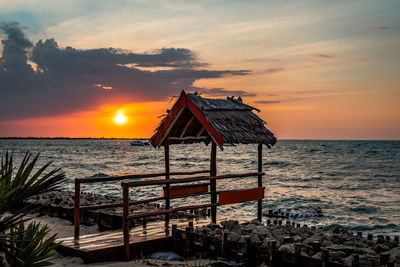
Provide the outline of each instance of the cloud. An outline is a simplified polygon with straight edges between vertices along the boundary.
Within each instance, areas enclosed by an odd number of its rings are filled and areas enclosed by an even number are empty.
[[[331,55],[323,54],[318,54],[314,56],[325,58],[332,58],[332,56]]]
[[[270,104],[281,103],[281,101],[273,100],[261,100],[257,101],[254,101],[254,103],[259,104]]]
[[[222,88],[210,88],[194,87],[189,88],[193,91],[197,91],[200,93],[206,94],[212,96],[236,96],[249,97],[256,96],[256,95],[245,91],[239,90],[229,90]]]
[[[386,30],[387,30],[390,28],[386,26],[374,26],[369,28],[371,29]]]
[[[163,48],[154,50],[150,53],[140,53],[114,48],[104,48],[83,50],[70,47],[60,48],[55,39],[41,40],[34,44],[26,38],[20,25],[15,23],[0,24],[0,32],[4,32],[6,37],[2,40],[3,52],[0,61],[0,119],[9,119],[56,115],[91,109],[105,103],[117,99],[126,103],[151,100],[152,101],[163,100],[180,91],[191,87],[197,79],[217,78],[232,75],[248,75],[250,70],[210,70],[206,69],[207,64],[198,61],[195,53],[189,49],[181,48]],[[161,68],[155,71],[145,70],[140,67]],[[216,94],[223,89],[219,88],[220,91],[209,89]],[[238,91],[226,91],[228,93]]]

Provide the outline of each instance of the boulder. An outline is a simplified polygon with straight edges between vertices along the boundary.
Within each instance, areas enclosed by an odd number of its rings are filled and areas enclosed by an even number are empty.
[[[284,252],[294,254],[295,252],[295,246],[292,242],[291,244],[283,244],[283,245],[279,247],[278,251],[280,252]]]

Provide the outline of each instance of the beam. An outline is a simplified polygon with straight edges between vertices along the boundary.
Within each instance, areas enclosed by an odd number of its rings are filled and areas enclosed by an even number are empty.
[[[181,141],[196,140],[203,141],[201,140],[206,140],[210,137],[204,136],[197,137],[193,136],[187,136],[185,137],[170,137],[169,140],[174,141]]]
[[[192,116],[186,124],[183,129],[180,135],[180,138],[182,138],[185,134],[188,128],[193,121],[194,120],[194,116]]]
[[[200,137],[203,132],[204,132],[205,128],[203,126],[195,136],[196,137]]]
[[[170,178],[170,170],[169,151],[169,138],[167,137],[164,144],[165,158],[165,176],[166,180],[169,180]],[[165,209],[169,210],[170,208],[170,184],[166,184],[165,197]],[[169,213],[165,214],[165,225],[168,226],[170,217]]]
[[[211,150],[210,169],[210,176],[216,176],[217,171],[216,162],[216,156],[217,152],[216,147],[216,143],[214,142],[212,142]],[[216,182],[216,180],[215,179],[210,181],[211,200],[211,204],[216,204],[217,202]],[[216,206],[212,206],[211,208],[211,212],[212,222],[215,223],[216,223],[216,216],[217,210]]]
[[[262,171],[262,144],[258,144],[258,172],[261,173]],[[262,221],[262,199],[259,199],[258,202],[258,215],[257,217],[260,222]],[[258,187],[261,188],[262,186],[262,175],[258,175]],[[264,188],[263,189],[264,191]],[[263,195],[264,197],[264,194]]]

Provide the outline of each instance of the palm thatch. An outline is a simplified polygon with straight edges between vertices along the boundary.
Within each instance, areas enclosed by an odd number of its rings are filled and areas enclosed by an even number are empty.
[[[272,132],[265,127],[266,123],[253,112],[255,110],[259,112],[259,110],[253,107],[243,103],[241,98],[228,97],[225,99],[216,99],[204,98],[196,93],[186,93],[182,91],[181,96],[174,105],[169,113],[161,122],[155,133],[151,139],[152,146],[158,146],[162,145],[168,135],[169,143],[184,143],[205,142],[206,144],[213,140],[221,146],[222,143],[251,144],[266,144],[269,148],[275,144],[277,140]]]

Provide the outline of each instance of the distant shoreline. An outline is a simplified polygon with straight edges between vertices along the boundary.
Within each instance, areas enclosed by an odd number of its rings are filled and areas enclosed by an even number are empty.
[[[14,139],[23,140],[36,140],[34,139],[43,140],[149,140],[150,138],[151,137],[147,138],[141,137],[142,138],[128,137],[124,137],[119,138],[115,137],[0,137],[0,140],[10,140]],[[400,141],[400,139],[278,139],[278,141]]]

